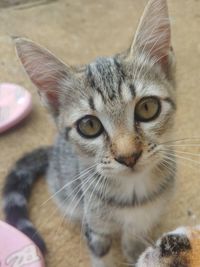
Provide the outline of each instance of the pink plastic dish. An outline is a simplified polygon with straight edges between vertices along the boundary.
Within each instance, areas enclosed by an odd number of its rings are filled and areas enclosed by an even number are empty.
[[[0,267],[44,267],[44,261],[39,250],[35,245],[29,238],[19,231],[11,226],[1,221],[0,222]]]
[[[0,84],[0,133],[1,133],[16,125],[19,122],[25,118],[30,112],[32,108],[32,104],[31,97],[30,93],[27,91],[22,87],[21,86],[9,83],[4,83]]]

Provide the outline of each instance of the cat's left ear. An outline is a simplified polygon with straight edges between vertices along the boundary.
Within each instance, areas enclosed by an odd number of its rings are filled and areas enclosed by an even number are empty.
[[[130,56],[134,56],[135,53],[144,54],[145,58],[150,60],[152,59],[156,62],[160,63],[164,68],[168,60],[168,56],[171,51],[171,33],[169,17],[168,11],[167,0],[149,0],[139,24],[138,28],[135,35],[130,51]]]

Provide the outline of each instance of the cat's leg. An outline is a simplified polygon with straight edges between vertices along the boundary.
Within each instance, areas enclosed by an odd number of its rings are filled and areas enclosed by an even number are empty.
[[[127,229],[123,231],[122,236],[122,247],[123,253],[129,263],[134,265],[137,261],[138,258],[141,254],[146,248],[146,245],[144,236],[141,235],[141,236],[135,234]]]
[[[112,255],[112,239],[110,235],[102,234],[99,233],[93,230],[87,225],[85,228],[85,236],[89,250],[91,255],[92,267],[113,267],[117,266],[114,263],[114,259]]]

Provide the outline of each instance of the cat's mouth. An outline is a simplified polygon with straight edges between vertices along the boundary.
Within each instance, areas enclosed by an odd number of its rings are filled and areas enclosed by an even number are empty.
[[[124,165],[118,164],[118,166],[117,168],[112,166],[103,166],[103,172],[106,176],[111,177],[116,177],[116,175],[123,176],[132,176],[136,174],[141,172],[143,168],[141,165],[137,164],[132,167],[129,167]]]

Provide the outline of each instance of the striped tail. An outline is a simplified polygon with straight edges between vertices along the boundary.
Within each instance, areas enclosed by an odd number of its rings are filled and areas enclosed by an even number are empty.
[[[5,214],[6,220],[8,223],[24,233],[38,246],[42,253],[46,253],[46,246],[42,238],[32,224],[29,219],[27,203],[31,192],[32,186],[37,179],[39,177],[45,174],[48,166],[48,161],[51,150],[50,146],[37,149],[32,152],[27,154],[16,162],[15,166],[10,172],[7,176],[6,179],[3,191],[3,207]]]

